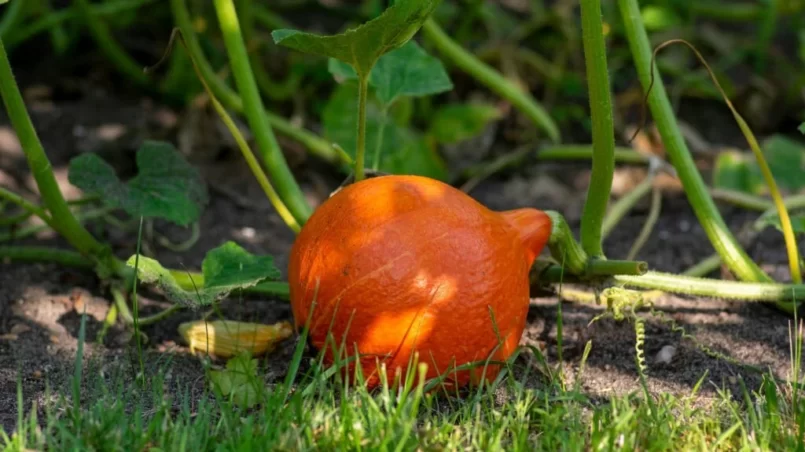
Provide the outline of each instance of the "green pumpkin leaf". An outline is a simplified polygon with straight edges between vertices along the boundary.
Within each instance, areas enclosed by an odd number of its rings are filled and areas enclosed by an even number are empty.
[[[398,98],[403,96],[416,97],[431,95],[451,90],[453,85],[441,61],[430,55],[414,41],[409,41],[403,46],[384,55],[377,62],[370,73],[369,84],[375,91],[375,95],[380,103],[387,106],[395,102]],[[357,79],[357,74],[349,65],[334,59],[330,59],[328,69],[338,81]]]
[[[146,141],[137,152],[136,161],[139,170],[137,176],[125,183],[120,180],[111,166],[95,154],[83,154],[70,161],[68,178],[70,183],[87,193],[100,195],[105,204],[125,210],[129,215],[162,218],[182,226],[187,225],[198,220],[209,199],[206,187],[198,170],[189,164],[173,146],[165,142]]]
[[[289,29],[273,30],[272,35],[275,43],[304,52],[337,59],[352,66],[359,74],[369,74],[373,66],[382,55],[401,46],[411,39],[438,5],[439,0],[398,0],[378,17],[355,28],[340,34],[326,36]]]
[[[366,168],[374,167],[375,152],[382,129],[382,141],[380,147],[380,163],[378,167],[380,171],[395,174],[412,174],[426,176],[442,180],[447,179],[447,173],[441,158],[427,145],[419,134],[407,128],[399,126],[389,115],[384,115],[376,99],[370,98],[367,103],[366,136]],[[337,86],[324,108],[322,120],[325,137],[330,141],[337,143],[351,156],[355,156],[357,144],[357,106],[355,100],[357,93],[357,86],[353,81]]]
[[[793,191],[798,191],[805,186],[805,147],[801,142],[793,140],[782,135],[773,135],[763,142],[763,152],[773,176],[779,187]]]
[[[230,398],[234,404],[242,408],[251,408],[257,404],[258,400],[259,383],[257,376],[257,370],[258,360],[251,358],[249,354],[245,353],[233,358],[227,361],[226,370],[214,370],[210,372],[210,379],[214,390],[221,396],[225,398]]]
[[[493,105],[476,103],[474,104],[454,104],[443,107],[435,113],[430,123],[429,134],[441,144],[451,144],[466,140],[480,134],[489,123],[501,118],[501,111]]]
[[[756,230],[760,231],[769,227],[773,227],[782,232],[782,224],[779,215],[775,212],[771,212],[768,214],[764,214],[755,221],[754,226]],[[805,215],[794,215],[790,217],[794,234],[801,234],[805,233]]]
[[[277,279],[282,275],[274,265],[273,256],[254,256],[233,242],[229,242],[209,251],[202,262],[203,281],[195,281],[199,286],[197,290],[186,290],[181,287],[170,272],[154,259],[140,255],[138,265],[138,277],[144,283],[154,285],[164,292],[171,301],[181,305],[193,308],[209,305],[224,298],[234,291],[254,286],[266,279]],[[128,258],[127,265],[134,268],[137,255]]]
[[[754,194],[761,194],[765,188],[764,182],[757,166],[753,155],[734,151],[724,151],[719,154],[716,161],[713,176],[713,187],[718,188],[732,190]]]

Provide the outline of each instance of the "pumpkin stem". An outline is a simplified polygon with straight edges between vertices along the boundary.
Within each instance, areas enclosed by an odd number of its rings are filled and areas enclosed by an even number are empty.
[[[517,232],[525,248],[528,264],[531,265],[547,243],[550,237],[552,229],[552,223],[551,219],[545,212],[532,208],[522,208],[513,210],[501,212],[501,214],[504,218]]]

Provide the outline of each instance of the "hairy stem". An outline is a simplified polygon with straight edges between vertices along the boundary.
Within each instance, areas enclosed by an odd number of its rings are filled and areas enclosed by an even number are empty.
[[[263,104],[251,68],[234,5],[232,0],[214,0],[215,7],[235,80],[242,97],[244,112],[261,153],[263,160],[277,187],[277,191],[280,197],[299,223],[304,225],[311,213],[311,209],[293,175],[290,170],[268,122]]]
[[[795,301],[805,301],[805,285],[799,284],[754,283],[727,281],[676,275],[652,271],[640,276],[629,276],[621,275],[613,277],[614,283],[634,288],[653,289],[674,293],[746,301],[769,302],[777,302],[788,307],[789,312],[793,312],[790,302]]]
[[[614,132],[611,99],[602,21],[601,4],[600,0],[581,0],[582,33],[591,112],[593,143],[592,171],[581,222],[581,242],[586,253],[592,258],[603,257],[602,238],[602,226],[608,205],[614,170]]]
[[[507,79],[466,50],[448,36],[431,17],[425,23],[422,28],[424,35],[439,51],[447,59],[458,67],[466,72],[488,88],[507,100],[530,119],[545,132],[552,142],[560,142],[560,133],[558,127],[545,110],[532,96]]]
[[[708,191],[707,187],[697,169],[677,123],[658,70],[651,65],[652,55],[651,45],[643,23],[638,0],[618,0],[626,33],[644,90],[650,86],[653,72],[656,82],[647,99],[667,152],[677,171],[688,198],[700,223],[717,252],[721,255],[726,265],[743,281],[771,281],[770,277],[763,272],[749,257],[729,230]]]

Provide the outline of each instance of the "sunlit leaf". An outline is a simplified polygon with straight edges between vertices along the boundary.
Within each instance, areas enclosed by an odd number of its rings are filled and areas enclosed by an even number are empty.
[[[436,112],[430,122],[429,134],[440,143],[447,144],[456,143],[476,136],[482,132],[489,123],[498,119],[502,116],[500,110],[493,105],[487,104],[471,103],[473,104],[454,104],[443,107]]]
[[[798,129],[804,136],[805,134],[805,122],[803,122],[803,123],[799,125]]]
[[[438,4],[440,0],[398,0],[378,17],[357,27],[340,34],[327,36],[288,29],[275,30],[271,33],[275,43],[304,52],[337,59],[350,65],[359,73],[368,74],[379,57],[386,53],[403,45],[416,33]]]
[[[402,96],[409,96],[414,97],[431,95],[450,90],[454,87],[447,73],[440,60],[430,55],[414,41],[409,41],[401,47],[382,56],[371,71],[368,84],[375,90],[375,97],[384,105],[389,105]],[[328,69],[338,81],[356,79],[357,75],[353,68],[347,64],[335,59],[330,59]]]
[[[162,218],[182,226],[197,221],[208,202],[208,194],[199,171],[188,163],[172,145],[162,142],[146,141],[138,151],[136,158],[139,173],[125,184],[120,180],[111,166],[96,154],[83,154],[71,160],[69,167],[69,182],[87,193],[100,195],[103,202],[110,206],[121,208],[134,217],[153,217]]]
[[[380,147],[380,163],[378,169],[383,172],[395,174],[413,174],[426,176],[442,180],[446,179],[447,174],[440,157],[424,143],[419,134],[395,123],[390,116],[383,116],[379,105],[373,98],[367,102],[366,136],[366,167],[374,167],[375,153],[382,127],[382,141]],[[357,106],[355,100],[358,89],[353,81],[338,86],[330,98],[324,110],[322,119],[325,138],[338,144],[350,155],[354,157],[357,144],[357,131],[355,126],[357,119]]]
[[[209,305],[224,298],[233,291],[254,286],[266,279],[277,279],[282,275],[274,265],[273,256],[254,256],[233,242],[229,242],[209,251],[202,262],[203,281],[197,283],[201,286],[196,290],[186,290],[181,287],[170,272],[154,259],[140,255],[138,265],[138,277],[144,283],[154,285],[164,292],[169,299],[178,304],[194,308]],[[136,255],[129,258],[126,264],[130,267],[135,268]]]
[[[258,379],[257,370],[258,361],[252,358],[247,354],[242,354],[228,361],[225,370],[221,371],[214,370],[210,372],[210,377],[213,388],[221,396],[225,398],[230,398],[234,404],[242,408],[251,408],[257,404],[259,395],[260,383]]]

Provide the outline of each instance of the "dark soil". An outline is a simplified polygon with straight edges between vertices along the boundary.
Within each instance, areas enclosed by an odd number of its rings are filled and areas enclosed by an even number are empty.
[[[0,428],[10,430],[16,422],[16,389],[21,380],[26,403],[45,404],[48,386],[55,394],[64,391],[73,374],[81,312],[86,309],[88,316],[85,358],[90,376],[120,368],[131,374],[135,354],[130,333],[120,328],[110,331],[102,345],[94,341],[110,306],[109,296],[92,273],[51,265],[2,262],[0,272]],[[124,174],[132,174],[134,150],[144,138],[175,137],[187,117],[138,99],[119,99],[106,92],[89,92],[71,99],[32,102],[33,119],[68,197],[78,196],[65,177],[68,160],[81,152],[100,152]],[[207,250],[233,239],[251,252],[273,254],[284,273],[293,236],[273,211],[236,152],[190,156],[203,171],[211,189],[211,202],[201,221],[201,239],[185,253],[175,253],[152,243],[155,256],[168,266],[198,269]],[[705,345],[743,363],[767,368],[782,378],[789,372],[789,317],[766,305],[666,296],[656,304]],[[572,374],[579,363],[584,345],[590,339],[593,345],[582,380],[582,389],[597,398],[638,389],[632,324],[605,319],[587,326],[602,307],[562,302],[564,325],[563,355],[565,368]],[[649,365],[649,389],[684,394],[707,372],[700,398],[712,398],[720,386],[739,394],[739,378],[746,380],[750,388],[758,386],[759,376],[727,362],[709,357],[657,320],[647,317],[646,359]],[[491,208],[498,209],[532,206],[560,211],[574,223],[580,216],[588,165],[543,163],[527,165],[510,174],[484,182],[470,194]],[[640,257],[657,270],[677,271],[694,264],[713,251],[682,193],[670,192],[665,197],[661,217]],[[183,312],[144,330],[150,339],[145,352],[147,372],[168,368],[167,390],[201,392],[205,383],[200,358],[190,355],[177,333],[178,323],[200,317],[200,313]],[[524,342],[544,348],[553,364],[558,360],[556,335],[557,297],[534,298]],[[0,184],[35,196],[22,152],[16,147],[4,117],[0,121]],[[227,318],[266,322],[291,318],[286,301],[255,297],[225,302],[220,308]],[[310,200],[320,203],[339,183],[341,178],[291,154]],[[645,220],[647,206],[641,205],[628,216],[606,241],[607,254],[624,257]],[[774,269],[784,268],[785,259],[781,238],[772,230],[750,244],[751,254]],[[120,258],[132,255],[137,231],[98,227],[93,230],[112,244]],[[283,376],[294,342],[290,340],[263,361],[269,379]],[[732,229],[738,231],[754,216],[725,206],[724,213]],[[156,222],[155,229],[177,242],[188,236],[188,231]],[[168,305],[157,296],[144,294],[144,315]],[[20,243],[65,246],[62,241],[46,234]],[[659,350],[670,345],[677,350],[669,363],[654,363]],[[219,137],[220,143],[207,148],[224,149],[228,141]],[[627,178],[629,170],[618,174]]]

